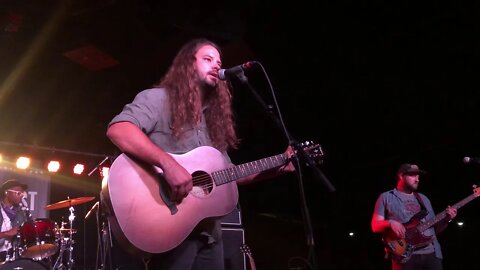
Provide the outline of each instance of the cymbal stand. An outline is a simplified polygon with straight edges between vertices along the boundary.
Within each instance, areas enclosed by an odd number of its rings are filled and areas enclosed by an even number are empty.
[[[74,262],[73,257],[73,242],[74,244],[73,235],[73,221],[75,218],[74,212],[74,208],[72,205],[69,209],[70,213],[69,220],[70,224],[70,228],[69,235],[70,241],[68,250],[69,252],[69,256],[67,264],[69,270],[73,269]]]
[[[63,260],[63,256],[66,246],[66,244],[64,244],[64,241],[66,241],[61,233],[60,234],[60,247],[59,254],[54,264],[53,269],[57,270],[56,269],[60,270],[64,269]]]
[[[70,227],[68,235],[69,235],[68,241],[63,238],[63,235],[59,236],[61,237],[60,250],[58,257],[54,265],[53,269],[63,270],[65,269],[72,270],[73,268],[74,263],[73,254],[73,242],[74,244],[73,235],[73,220],[75,219],[74,210],[73,206],[70,206],[69,211],[70,211],[69,220],[69,227]],[[68,254],[67,268],[63,263],[63,259],[64,251],[67,250]],[[63,221],[62,223],[62,228],[63,226]]]

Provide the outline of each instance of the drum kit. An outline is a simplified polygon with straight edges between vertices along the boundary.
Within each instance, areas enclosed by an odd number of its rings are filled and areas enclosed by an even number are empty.
[[[78,197],[80,198],[69,199],[57,202],[46,206],[45,210],[52,210],[68,208],[70,214],[68,218],[69,222],[61,222],[60,227],[57,223],[45,218],[31,218],[22,224],[16,236],[12,241],[12,247],[7,254],[5,261],[0,263],[0,270],[14,269],[17,270],[23,269],[40,270],[72,270],[74,266],[73,251],[74,240],[73,235],[78,231],[72,228],[75,217],[73,206],[92,201],[96,197]]]

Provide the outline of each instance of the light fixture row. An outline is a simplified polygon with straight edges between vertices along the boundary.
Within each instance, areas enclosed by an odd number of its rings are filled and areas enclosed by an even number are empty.
[[[26,156],[19,156],[16,160],[14,164],[17,169],[26,171],[31,169],[32,163],[32,159]],[[45,169],[50,173],[58,173],[62,168],[62,162],[58,160],[50,160],[45,163]],[[85,173],[86,165],[83,163],[74,163],[71,168],[73,174],[77,175],[81,175]],[[101,177],[108,174],[109,166],[104,166],[99,168],[99,172]],[[6,161],[0,153],[0,163],[6,163]]]

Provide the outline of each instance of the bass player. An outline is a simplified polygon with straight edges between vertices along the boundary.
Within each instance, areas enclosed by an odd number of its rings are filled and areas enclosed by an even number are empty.
[[[386,253],[386,257],[392,257],[392,270],[411,270],[415,269],[434,270],[443,270],[442,261],[443,257],[440,244],[435,236],[447,227],[448,223],[456,216],[457,212],[455,208],[448,206],[445,212],[445,218],[433,226],[427,229],[422,234],[416,235],[415,223],[430,219],[435,216],[430,200],[423,194],[417,192],[420,179],[420,175],[427,173],[414,164],[402,164],[397,171],[397,184],[395,189],[384,192],[377,198],[371,223],[371,226],[374,233],[383,233]],[[395,240],[389,241],[385,239],[393,239]]]

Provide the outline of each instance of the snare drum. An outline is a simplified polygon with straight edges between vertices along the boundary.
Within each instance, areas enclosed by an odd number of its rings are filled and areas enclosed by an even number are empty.
[[[31,221],[25,222],[20,228],[20,256],[24,258],[29,258],[39,260],[46,258],[55,254],[58,249],[58,245],[56,241],[56,237],[55,224],[51,220],[47,219],[38,218]]]

